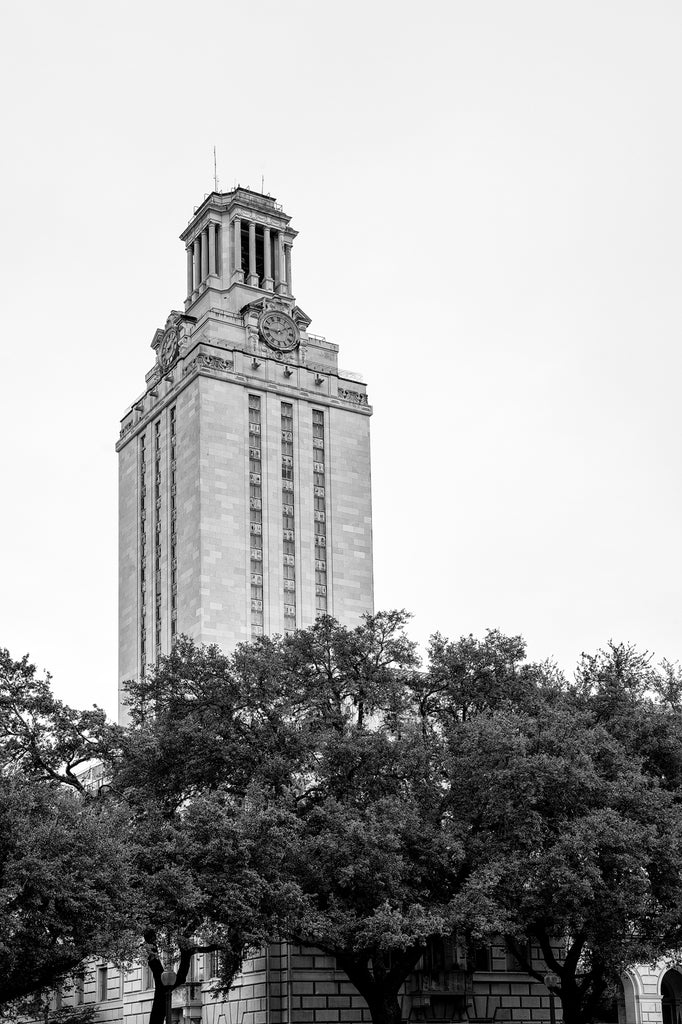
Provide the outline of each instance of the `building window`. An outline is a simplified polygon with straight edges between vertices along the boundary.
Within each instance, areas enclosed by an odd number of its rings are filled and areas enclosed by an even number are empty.
[[[97,975],[97,1001],[102,1002],[107,1000],[108,996],[108,966],[102,966],[98,968]]]
[[[313,519],[315,550],[315,606],[317,615],[327,614],[328,608],[327,591],[328,581],[328,568],[326,530],[326,466],[324,436],[324,412],[320,410],[313,410]]]
[[[526,973],[526,969],[521,961],[517,957],[513,951],[507,949],[506,954],[506,968],[507,972]],[[525,958],[530,964],[532,961],[531,946],[529,940],[520,940],[517,944],[522,958]]]
[[[492,959],[490,946],[486,945],[475,945],[472,952],[473,966],[474,971],[487,972],[492,971]]]
[[[155,661],[161,655],[162,627],[161,576],[160,570],[162,541],[161,540],[161,487],[162,481],[161,458],[161,421],[157,420],[154,425],[154,463],[155,467],[154,488],[154,514],[155,518],[154,535],[155,552],[154,609],[154,623]]]
[[[148,963],[144,963],[142,966],[142,990],[147,991],[154,988],[154,981],[151,969]]]
[[[169,419],[170,471],[170,501],[171,505],[170,528],[170,546],[171,556],[170,567],[171,601],[170,627],[171,645],[174,643],[177,632],[177,589],[178,583],[177,560],[177,514],[176,493],[177,489],[176,456],[177,445],[176,434],[176,406],[170,408]]]
[[[294,437],[293,404],[282,402],[281,407],[281,448],[283,558],[283,590],[284,624],[285,633],[292,633],[296,627],[296,611],[295,524]]]
[[[205,954],[205,980],[207,980],[218,977],[220,972],[220,955],[218,951],[212,951],[209,953]]]
[[[139,654],[140,676],[144,675],[146,668],[148,654],[146,644],[146,578],[145,574],[146,564],[147,538],[147,495],[146,480],[147,462],[146,439],[144,432],[139,439],[139,465],[140,497],[139,520],[140,552],[140,595],[139,618]]]
[[[249,445],[249,504],[250,526],[250,585],[251,631],[252,635],[262,635],[264,626],[263,603],[264,590],[263,583],[262,503],[261,416],[261,396],[249,394],[248,399]]]

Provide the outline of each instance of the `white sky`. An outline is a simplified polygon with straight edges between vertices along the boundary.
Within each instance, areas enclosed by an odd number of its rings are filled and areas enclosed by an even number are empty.
[[[212,185],[214,143],[222,189],[265,182],[300,232],[293,254],[294,291],[316,332],[341,345],[341,366],[364,374],[373,404],[373,479],[377,607],[405,606],[414,612],[413,635],[479,633],[490,626],[526,635],[532,657],[554,656],[568,670],[581,652],[621,638],[673,659],[681,655],[680,439],[682,204],[682,6],[675,0],[489,0],[221,2],[38,1],[4,5],[0,49],[3,159],[0,167],[2,316],[0,434],[0,644],[52,671],[58,693],[75,704],[115,708],[117,608],[117,470],[114,446],[123,409],[142,391],[152,335],[185,296],[185,255],[177,236]]]

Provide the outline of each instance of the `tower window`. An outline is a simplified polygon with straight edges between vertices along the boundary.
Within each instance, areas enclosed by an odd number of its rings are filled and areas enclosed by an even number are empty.
[[[248,399],[249,441],[249,507],[250,529],[250,582],[251,634],[254,636],[263,634],[264,621],[263,604],[264,593],[263,582],[262,506],[261,437],[261,396],[249,394]]]
[[[316,566],[315,578],[316,582],[316,610],[319,615],[327,612],[327,586],[328,582],[326,546],[326,505],[324,431],[324,412],[320,410],[313,410],[312,415],[314,472],[313,477],[313,518]]]
[[[291,403],[283,402],[281,406],[281,444],[282,466],[282,521],[284,554],[282,567],[285,628],[286,632],[294,631],[296,624],[296,580],[294,539],[295,535],[295,511],[296,503],[294,479],[294,428],[293,407]]]

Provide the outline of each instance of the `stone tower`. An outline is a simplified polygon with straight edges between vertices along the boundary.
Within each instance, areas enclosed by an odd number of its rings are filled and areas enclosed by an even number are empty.
[[[229,193],[212,192],[196,210],[182,236],[187,257],[187,294],[183,311],[174,310],[153,336],[154,363],[146,376],[146,389],[123,417],[117,448],[119,459],[119,680],[134,678],[170,646],[178,633],[228,649],[261,633],[283,633],[309,624],[323,611],[350,625],[373,607],[369,424],[371,412],[364,383],[338,369],[338,346],[309,331],[310,320],[292,296],[292,250],[296,235],[287,216],[273,198],[239,187]]]

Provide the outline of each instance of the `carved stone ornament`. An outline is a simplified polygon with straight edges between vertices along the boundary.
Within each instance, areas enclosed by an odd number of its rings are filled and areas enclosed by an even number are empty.
[[[203,369],[207,369],[225,372],[233,369],[233,362],[214,355],[199,354],[184,367],[184,375],[186,375],[196,368]]]
[[[338,397],[344,400],[360,405],[368,405],[368,399],[367,395],[354,390],[346,389],[339,387],[338,390]]]

